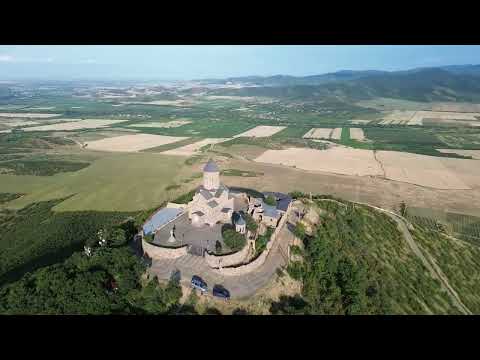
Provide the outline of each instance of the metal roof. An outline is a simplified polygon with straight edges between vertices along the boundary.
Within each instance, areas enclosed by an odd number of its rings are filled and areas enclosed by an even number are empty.
[[[209,200],[213,198],[213,196],[209,191],[202,189],[200,189],[200,194],[207,200]]]
[[[164,208],[155,213],[143,226],[143,230],[145,236],[152,233],[157,229],[180,215],[184,210],[180,208]]]
[[[271,206],[264,203],[263,202],[264,215],[267,216],[275,218],[278,218],[280,215],[275,206]]]
[[[219,205],[218,202],[217,202],[214,200],[213,200],[209,202],[208,201],[207,205],[212,208],[214,208],[218,206]]]
[[[245,225],[246,223],[242,216],[240,215],[236,218],[235,223],[235,224],[240,225]]]
[[[206,163],[206,164],[203,169],[204,172],[219,172],[219,169],[216,163],[211,159]]]

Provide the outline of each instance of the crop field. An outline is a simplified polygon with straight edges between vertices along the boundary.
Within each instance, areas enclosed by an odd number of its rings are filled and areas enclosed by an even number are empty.
[[[90,166],[74,172],[58,173],[52,176],[13,175],[0,174],[0,186],[2,192],[26,194],[24,196],[9,203],[10,207],[19,208],[34,202],[64,198],[68,198],[54,207],[55,211],[93,210],[104,211],[134,211],[154,207],[176,194],[181,194],[185,189],[179,189],[173,192],[165,191],[166,186],[173,183],[184,167],[184,158],[147,153],[133,153],[131,154],[111,154],[103,156],[92,162]],[[190,169],[185,169],[189,173]]]
[[[305,170],[329,172],[339,174],[363,176],[366,175],[383,175],[383,172],[375,159],[372,151],[368,150],[354,149],[341,146],[335,146],[325,150],[320,150],[300,148],[291,148],[283,150],[268,150],[254,160],[257,162],[284,165],[299,168]]]
[[[480,246],[480,217],[441,210],[413,207],[408,207],[406,216],[412,221],[432,230],[443,232],[447,233],[458,238],[474,244]]]
[[[365,140],[365,137],[363,129],[359,128],[350,128],[350,138],[354,140],[361,141]]]
[[[436,123],[440,124],[445,123],[450,123],[455,122],[460,125],[465,124],[475,126],[479,122],[478,118],[480,115],[480,113],[453,112],[417,111],[414,116],[411,117],[407,125],[433,125]],[[424,123],[424,119],[429,119],[428,122]],[[470,120],[468,121],[461,121],[463,120]]]
[[[175,121],[161,122],[145,122],[128,125],[129,127],[146,128],[174,128],[189,124],[193,122],[189,120],[173,120]]]
[[[162,153],[168,155],[191,156],[192,156],[198,153],[203,146],[212,145],[230,140],[229,138],[208,138],[197,142],[169,150]]]
[[[258,126],[254,128],[240,134],[235,135],[234,137],[269,137],[279,132],[286,128],[283,126]]]
[[[330,128],[313,128],[303,135],[303,138],[322,139],[330,139],[334,129]]]
[[[36,119],[52,118],[57,117],[62,115],[62,114],[53,113],[55,114],[46,113],[23,113],[19,112],[17,113],[0,113],[0,119],[1,117],[8,118],[38,118]]]
[[[124,135],[116,137],[107,138],[87,143],[88,149],[100,151],[119,152],[135,152],[146,149],[177,142],[186,139],[185,137],[174,137],[158,135],[144,134],[135,134],[131,135]]]
[[[86,129],[104,128],[114,124],[118,124],[127,120],[117,120],[95,119],[86,119],[84,120],[79,120],[71,122],[64,122],[46,125],[37,126],[29,127],[22,129],[25,131],[66,131]]]

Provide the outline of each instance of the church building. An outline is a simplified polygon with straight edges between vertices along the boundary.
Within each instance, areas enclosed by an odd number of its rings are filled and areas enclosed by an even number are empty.
[[[228,188],[224,185],[220,183],[220,172],[218,166],[210,159],[203,169],[203,184],[197,190],[192,200],[188,205],[188,214],[193,225],[200,226],[204,224],[212,226],[220,222],[230,222],[232,217],[234,206],[234,196],[231,195]]]

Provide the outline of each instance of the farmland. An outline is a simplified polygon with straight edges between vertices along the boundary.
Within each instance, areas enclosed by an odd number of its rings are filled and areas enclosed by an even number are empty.
[[[458,172],[459,182],[448,176],[439,176],[453,192],[472,190],[477,180],[476,166],[461,162],[444,163],[433,159],[408,155],[402,153],[466,159],[475,158],[474,153],[466,152],[480,150],[480,129],[469,127],[453,128],[424,122],[422,126],[406,126],[405,122],[417,112],[442,111],[475,113],[478,109],[465,103],[449,108],[443,103],[429,103],[407,100],[382,98],[354,101],[346,97],[284,96],[279,89],[250,90],[204,89],[199,93],[194,89],[169,89],[165,95],[156,88],[151,92],[134,88],[98,89],[83,85],[74,90],[61,86],[53,90],[37,91],[34,101],[20,98],[1,104],[4,113],[19,115],[0,120],[1,129],[14,131],[10,134],[0,134],[0,183],[2,191],[26,194],[8,203],[16,208],[33,202],[71,196],[55,207],[54,211],[74,209],[81,210],[112,210],[127,211],[150,207],[195,185],[198,180],[189,180],[209,156],[217,159],[225,168],[251,170],[262,174],[266,185],[291,190],[295,185],[324,189],[333,187],[313,180],[337,176],[351,177],[374,176],[387,182],[390,176],[397,182],[407,180],[417,184],[443,188],[441,184],[405,179],[405,173],[398,178],[387,165],[387,178],[379,165],[382,152],[395,151],[413,159],[412,165],[396,167],[403,169],[414,167],[423,171],[422,161],[435,163],[442,173]],[[269,165],[288,162],[289,157],[303,156],[304,165],[292,163],[290,168],[280,167],[284,173],[299,176],[296,185],[280,175],[276,179],[268,175],[275,167],[253,161],[273,155],[270,151],[281,151]],[[345,177],[334,189],[348,196],[359,193],[350,188]],[[240,176],[238,182],[255,181],[255,177]],[[248,96],[240,93],[265,91],[264,95]],[[433,194],[417,201],[435,202]],[[358,160],[357,154],[367,154],[368,160]],[[36,118],[28,118],[26,114],[46,114]],[[366,190],[366,197],[374,202],[371,192]],[[381,202],[384,195],[378,193],[377,200]],[[39,173],[38,167],[49,169]],[[306,177],[304,171],[314,171]]]
[[[477,313],[480,308],[478,277],[466,275],[477,271],[480,240],[480,167],[477,153],[480,149],[480,129],[463,122],[477,123],[475,104],[446,108],[446,104],[383,98],[366,100],[350,99],[347,88],[338,96],[294,95],[309,90],[305,88],[292,89],[292,96],[277,89],[243,91],[266,91],[263,96],[243,96],[224,89],[169,89],[167,94],[132,95],[136,90],[110,90],[82,87],[74,90],[61,87],[56,94],[39,92],[33,100],[19,98],[3,104],[3,113],[14,114],[0,119],[0,129],[12,132],[0,134],[0,254],[0,278],[13,282],[26,272],[67,259],[93,237],[101,226],[118,224],[130,216],[147,213],[166,201],[188,201],[194,189],[201,183],[203,163],[212,157],[221,169],[222,182],[231,187],[253,188],[262,191],[321,193],[397,211],[402,202],[407,204],[407,217],[414,225],[414,239],[434,257],[468,307]],[[309,268],[304,269],[305,298],[313,305],[312,312],[327,313],[331,310],[315,302],[317,288],[313,266],[320,261],[318,248],[332,255],[331,271],[342,271],[334,262],[362,267],[369,273],[365,283],[390,301],[372,297],[374,313],[456,313],[445,295],[415,259],[389,219],[363,207],[343,209],[315,202],[329,214],[321,226],[323,231],[307,245]],[[271,308],[276,311],[282,308],[281,300]],[[355,312],[346,306],[345,312]]]

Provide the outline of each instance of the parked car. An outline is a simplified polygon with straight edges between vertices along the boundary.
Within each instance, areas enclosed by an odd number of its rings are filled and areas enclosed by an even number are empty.
[[[222,286],[220,285],[215,285],[213,288],[213,296],[225,299],[225,300],[229,300],[230,299],[230,295],[229,291]]]
[[[191,284],[192,288],[194,288],[200,290],[202,293],[208,291],[208,286],[206,282],[198,276],[196,275],[194,275],[191,280]]]

